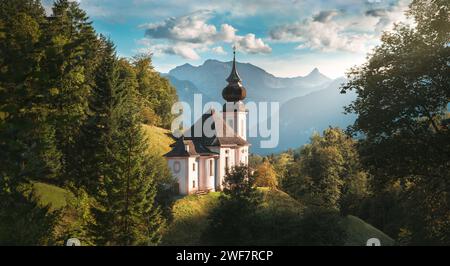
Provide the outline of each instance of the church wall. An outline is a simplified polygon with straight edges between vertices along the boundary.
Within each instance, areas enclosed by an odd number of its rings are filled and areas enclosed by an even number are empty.
[[[199,178],[199,190],[215,190],[214,186],[216,173],[215,168],[216,168],[215,163],[216,160],[212,157],[200,157],[199,162],[199,169],[203,169],[200,171]],[[212,176],[210,170],[211,164],[210,166],[210,161],[212,161]]]
[[[189,157],[187,161],[188,161],[187,170],[188,176],[187,180],[188,180],[187,184],[188,188],[188,193],[190,194],[196,192],[199,188],[199,178],[198,173],[199,173],[198,169],[199,166],[197,161],[198,161],[196,157]],[[195,168],[192,166],[195,165]]]
[[[188,159],[186,158],[169,158],[168,161],[169,168],[170,168],[173,175],[177,180],[179,185],[179,193],[183,195],[187,195],[189,193],[188,189],[187,178],[187,163]]]
[[[236,165],[236,151],[234,147],[208,147],[213,151],[219,153],[219,158],[216,160],[218,164],[217,168],[216,166],[217,172],[215,177],[215,181],[216,189],[220,190],[224,187],[222,185],[223,183],[224,177],[226,173],[226,157],[228,157],[228,165],[229,169],[235,165]]]

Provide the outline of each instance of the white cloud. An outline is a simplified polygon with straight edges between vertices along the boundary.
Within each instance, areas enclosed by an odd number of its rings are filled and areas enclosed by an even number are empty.
[[[315,50],[328,52],[335,51],[360,52],[367,52],[379,38],[382,31],[391,29],[395,22],[406,21],[404,13],[410,0],[400,0],[397,4],[386,7],[371,6],[367,9],[362,9],[359,13],[348,16],[340,11],[330,10],[321,11],[302,21],[283,25],[272,28],[270,32],[270,36],[271,40],[281,42],[295,42],[299,43],[297,49],[309,48]],[[376,4],[376,0],[369,3]]]
[[[254,34],[251,33],[244,36],[236,36],[235,40],[234,41],[238,50],[253,54],[258,53],[270,53],[272,50],[269,45],[265,44],[261,38],[256,38]]]
[[[175,41],[181,41],[197,43],[202,43],[210,41],[217,35],[216,27],[205,22],[212,16],[211,12],[203,10],[188,15],[175,18],[171,17],[160,23],[155,23],[144,25],[146,29],[145,34],[147,37],[157,39],[169,39]]]
[[[196,51],[196,50],[200,50],[204,49],[201,44],[190,43],[180,42],[172,44],[153,43],[151,39],[144,38],[137,41],[137,44],[143,46],[135,51],[142,54],[151,53],[155,56],[161,57],[166,54],[173,55],[177,55],[185,59],[196,60],[200,59],[200,57]]]
[[[211,49],[214,53],[223,55],[227,54],[224,50],[222,46],[216,46],[218,47],[214,47]]]
[[[333,51],[344,51],[355,52],[360,51],[365,48],[365,44],[371,38],[366,34],[347,33],[342,25],[332,21],[322,22],[311,20],[306,20],[302,22],[283,26],[273,29],[270,34],[272,39],[281,41],[292,42],[298,42],[299,44],[298,49],[309,48],[326,52]]]
[[[216,26],[208,23],[208,21],[213,15],[211,11],[201,10],[184,16],[168,18],[162,22],[143,25],[141,27],[145,29],[145,35],[147,40],[157,43],[153,45],[140,43],[155,51],[155,55],[162,54],[175,54],[185,58],[195,60],[200,58],[197,52],[211,51],[221,54],[226,53],[221,45],[212,48],[211,46],[223,43],[232,43],[236,45],[238,49],[244,52],[253,54],[260,53],[270,53],[272,48],[260,38],[257,38],[252,32],[242,36],[235,33],[239,30],[228,24],[221,24],[219,31]]]

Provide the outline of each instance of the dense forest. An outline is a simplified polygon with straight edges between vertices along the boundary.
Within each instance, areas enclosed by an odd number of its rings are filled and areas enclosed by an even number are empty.
[[[152,68],[150,55],[138,55],[131,60],[117,58],[114,45],[110,40],[96,33],[84,11],[80,9],[76,2],[64,0],[55,2],[51,14],[46,14],[39,1],[29,0],[10,1],[2,0],[0,6],[0,144],[1,155],[0,174],[0,244],[61,244],[69,236],[78,235],[85,244],[116,245],[155,244],[160,240],[160,229],[164,224],[165,188],[172,180],[162,158],[148,151],[146,138],[141,129],[142,122],[167,128],[171,119],[170,107],[178,100],[175,89]],[[69,209],[51,212],[48,207],[39,205],[32,189],[33,183],[40,181],[66,188],[76,196]],[[69,224],[59,221],[68,214],[62,212],[69,212],[74,217]]]
[[[171,107],[177,100],[176,91],[165,78],[153,69],[151,55],[137,55],[130,59],[118,58],[113,42],[106,37],[96,33],[87,15],[75,1],[56,0],[50,14],[46,14],[39,0],[0,0],[0,245],[63,245],[67,239],[74,236],[82,240],[83,245],[159,245],[173,222],[172,209],[175,198],[171,189],[174,181],[163,157],[147,147],[158,140],[149,138],[143,129],[144,124],[168,129],[172,120]],[[252,155],[249,167],[237,166],[228,173],[217,204],[208,214],[207,221],[199,237],[201,245],[248,245],[273,243],[285,245],[341,245],[345,243],[346,232],[341,222],[348,215],[359,217],[387,234],[399,245],[450,245],[450,117],[448,108],[450,95],[450,4],[445,0],[413,0],[407,14],[415,23],[411,25],[398,24],[393,31],[384,33],[380,44],[368,55],[367,62],[348,71],[348,83],[342,85],[342,93],[355,90],[358,98],[344,110],[357,115],[357,121],[347,129],[331,127],[320,134],[314,134],[306,146],[265,157]],[[261,206],[268,205],[259,186],[274,191],[283,191],[292,198],[293,206],[301,202],[302,211],[260,212]],[[36,192],[36,184],[43,183],[64,189],[73,195],[64,207],[56,209],[41,203]]]

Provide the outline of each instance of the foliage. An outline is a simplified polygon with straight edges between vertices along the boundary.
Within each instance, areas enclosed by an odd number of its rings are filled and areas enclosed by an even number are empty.
[[[208,226],[202,237],[206,243],[214,245],[242,245],[251,244],[256,236],[256,232],[257,218],[255,213],[260,201],[260,195],[256,189],[254,182],[255,178],[249,171],[247,166],[234,166],[226,175],[224,179],[224,185],[223,194],[219,199],[219,206],[212,211],[209,217]]]
[[[55,239],[53,231],[60,216],[59,211],[50,211],[50,206],[41,206],[33,190],[26,189],[22,186],[25,191],[14,190],[7,193],[0,193],[0,245],[18,245],[22,246],[37,245],[50,245],[54,244]]]
[[[146,124],[153,125],[162,126],[165,128],[170,128],[171,122],[173,117],[171,111],[172,106],[178,99],[175,88],[171,86],[168,80],[157,73],[153,68],[150,56],[146,55],[138,55],[133,58],[132,63],[136,72],[141,106],[141,110],[144,116]]]
[[[307,209],[299,225],[300,231],[299,236],[302,245],[344,245],[347,237],[346,232],[341,220],[341,216],[336,211],[318,208]]]
[[[398,182],[402,188],[398,208],[408,208],[412,210],[397,229],[411,232],[411,243],[450,243],[450,184],[449,180],[450,158],[450,132],[448,126],[448,107],[450,95],[450,22],[448,1],[438,0],[433,1],[415,0],[411,4],[407,13],[415,22],[414,26],[398,24],[392,32],[385,32],[382,37],[382,42],[372,53],[366,63],[350,71],[348,84],[343,87],[343,91],[355,90],[358,98],[345,110],[358,115],[356,122],[349,128],[349,132],[363,137],[358,148],[364,165],[374,177],[372,185],[376,193],[382,193]]]
[[[109,244],[154,244],[158,243],[163,222],[158,205],[166,211],[171,201],[172,192],[166,188],[173,181],[163,158],[156,152],[149,154],[149,145],[141,126],[142,114],[146,114],[146,122],[168,125],[171,118],[170,107],[177,98],[175,91],[164,78],[152,69],[150,58],[136,58],[133,63],[116,57],[113,44],[103,37],[97,35],[85,12],[74,1],[60,0],[54,2],[51,14],[47,16],[39,1],[33,0],[22,0],[12,1],[0,0],[0,148],[2,152],[2,162],[0,166],[0,194],[4,203],[1,216],[41,224],[23,230],[30,238],[20,235],[13,242],[28,244],[62,244],[67,236],[79,235],[85,244],[94,244],[102,238],[102,231],[93,231],[91,225],[101,225],[91,210],[105,210],[110,222],[119,221],[113,225],[114,237]],[[39,188],[37,198],[20,196],[19,188],[32,186]],[[64,190],[48,183],[69,189],[75,197],[63,198]],[[17,227],[7,219],[1,230]],[[63,218],[57,221],[56,213],[61,212]],[[52,202],[51,206],[41,206],[45,202]],[[14,236],[1,235],[6,239]],[[48,234],[46,239],[42,238],[44,233]]]
[[[275,171],[273,167],[270,162],[267,160],[260,164],[254,173],[255,177],[255,185],[261,187],[265,187],[276,188],[278,184],[277,180],[277,176]]]
[[[358,154],[353,140],[347,136],[339,128],[329,128],[323,132],[323,137],[317,134],[312,136],[311,143],[304,146],[300,151],[300,156],[298,160],[290,164],[287,175],[284,180],[283,187],[287,192],[295,197],[304,201],[309,205],[317,206],[322,208],[339,210],[344,214],[355,211],[354,200],[363,198],[367,192],[367,175],[360,166]]]

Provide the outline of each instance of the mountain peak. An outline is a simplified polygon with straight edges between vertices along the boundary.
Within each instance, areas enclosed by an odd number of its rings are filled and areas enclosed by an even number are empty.
[[[314,75],[321,74],[318,68],[316,67],[307,75],[309,76],[310,75]]]

